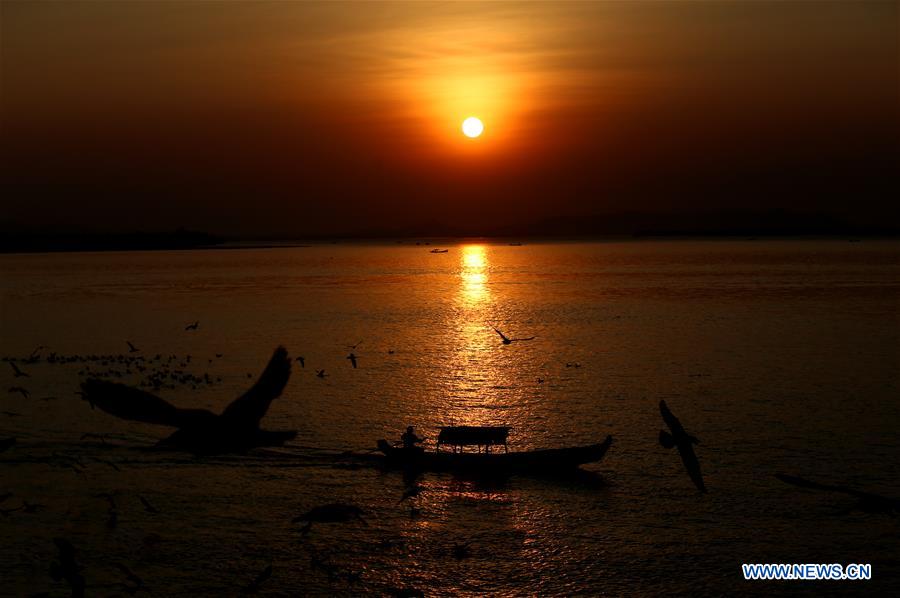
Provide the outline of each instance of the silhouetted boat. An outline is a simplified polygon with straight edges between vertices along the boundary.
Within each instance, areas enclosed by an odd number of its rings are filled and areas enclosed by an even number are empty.
[[[448,253],[448,250],[446,249],[439,249],[435,248],[435,249],[430,250],[430,253],[436,253],[434,254],[441,253]]]
[[[601,461],[612,443],[612,437],[608,435],[603,443],[578,447],[515,452],[457,452],[435,451],[394,447],[384,439],[378,441],[378,448],[384,455],[386,464],[391,467],[432,471],[450,471],[472,473],[484,472],[501,473],[548,473],[577,468],[579,465]]]

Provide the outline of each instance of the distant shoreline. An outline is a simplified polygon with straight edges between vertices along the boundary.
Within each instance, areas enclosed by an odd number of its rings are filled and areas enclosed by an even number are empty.
[[[298,248],[319,247],[333,245],[362,245],[369,244],[428,248],[471,242],[478,242],[512,246],[549,243],[675,241],[811,241],[815,240],[845,242],[900,240],[900,233],[797,234],[700,233],[674,231],[670,232],[642,232],[629,235],[551,236],[445,236],[398,238],[376,237],[346,237],[295,239],[227,239],[201,233],[189,236],[155,235],[150,234],[97,236],[84,237],[71,235],[10,238],[0,240],[0,254],[90,253],[99,252],[211,250]]]

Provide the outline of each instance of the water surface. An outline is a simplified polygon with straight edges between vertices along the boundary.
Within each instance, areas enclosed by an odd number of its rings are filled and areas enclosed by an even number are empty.
[[[21,364],[32,377],[16,379],[3,363],[2,384],[28,386],[32,398],[2,392],[0,408],[21,416],[0,415],[0,437],[17,436],[19,444],[0,456],[0,492],[14,492],[4,508],[17,507],[21,498],[47,506],[37,513],[14,512],[0,519],[2,595],[66,591],[47,576],[55,536],[66,536],[77,547],[95,596],[117,594],[122,577],[113,564],[122,561],[146,580],[150,595],[234,594],[270,561],[275,569],[263,595],[379,594],[393,587],[415,587],[437,595],[619,595],[873,592],[899,589],[898,518],[837,511],[851,503],[846,498],[787,487],[772,476],[780,471],[900,497],[900,407],[898,403],[900,243],[884,241],[682,241],[670,242],[540,243],[513,246],[488,242],[450,243],[445,254],[431,254],[428,246],[349,244],[267,249],[0,256],[0,354],[22,357],[44,344],[43,354],[126,354],[128,339],[147,357],[175,355],[194,376],[209,375],[213,383],[162,388],[158,394],[180,405],[220,409],[250,385],[278,343],[305,360],[263,423],[273,429],[298,429],[298,438],[282,451],[206,459],[148,450],[167,430],[118,420],[90,408],[75,395],[85,364]],[[516,477],[491,484],[428,474],[419,481],[426,491],[412,501],[422,514],[411,520],[407,503],[397,504],[408,479],[373,468],[346,469],[333,456],[340,451],[369,449],[378,438],[396,438],[408,423],[433,440],[440,424],[511,425],[513,450],[594,443],[612,433],[616,444],[589,477],[550,481]],[[741,562],[872,562],[875,576],[871,582],[744,583]],[[662,398],[702,442],[697,449],[710,494],[697,495],[675,454],[657,444]],[[368,524],[322,525],[303,538],[289,519],[318,503],[350,501],[369,511]],[[119,525],[109,529],[103,492],[117,492]],[[471,542],[472,557],[457,561],[450,553],[456,542]],[[490,326],[533,341],[502,345]],[[312,554],[334,563],[336,577],[312,566]],[[79,456],[86,469],[78,475],[58,456]],[[80,437],[86,432],[109,434],[110,447]],[[345,356],[358,343],[359,368],[354,370]],[[137,496],[145,496],[161,513],[146,513]],[[357,582],[342,577],[346,571],[362,574]],[[139,382],[135,371],[120,381]],[[183,329],[197,319],[198,331]]]

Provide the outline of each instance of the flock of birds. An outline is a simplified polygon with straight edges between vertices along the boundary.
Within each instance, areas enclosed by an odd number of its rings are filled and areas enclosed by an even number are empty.
[[[277,348],[267,366],[255,384],[218,414],[203,410],[177,408],[144,389],[157,390],[185,385],[195,388],[221,383],[221,378],[212,378],[208,373],[198,376],[186,371],[192,362],[191,354],[181,357],[174,355],[145,357],[139,347],[130,341],[125,341],[129,352],[115,355],[63,355],[52,352],[42,357],[46,347],[40,345],[26,358],[4,357],[15,380],[31,378],[25,366],[41,362],[52,364],[85,364],[77,373],[85,378],[80,395],[91,405],[121,418],[176,427],[176,432],[159,444],[199,454],[242,453],[256,447],[281,445],[294,437],[295,431],[269,431],[258,427],[271,402],[280,395],[289,379],[292,362],[305,369],[305,357],[289,358],[284,347]],[[700,441],[687,431],[665,402],[660,400],[659,410],[668,430],[659,432],[659,443],[666,448],[676,448],[689,477],[700,493],[707,491],[694,448]],[[891,513],[900,512],[900,501],[842,486],[816,483],[799,477],[779,474],[778,480],[803,488],[846,494],[857,498],[857,503],[846,510],[859,509],[868,512]],[[298,531],[304,537],[310,533],[314,524],[357,523],[366,525],[367,512],[356,505],[344,503],[319,504],[291,521],[304,524]],[[84,596],[87,586],[75,547],[66,538],[54,538],[58,554],[50,569],[51,578],[68,583],[73,597]],[[360,581],[362,573],[340,570],[332,561],[311,550],[310,567],[326,573],[331,581],[342,579],[352,585]],[[425,490],[415,479],[409,480],[396,505],[409,504],[409,518],[416,518],[422,513],[414,504]],[[146,589],[146,583],[123,563],[115,563],[124,580],[117,586],[130,595]],[[115,494],[101,493],[94,496],[108,502],[106,527],[113,529],[119,525],[119,506]],[[274,573],[270,564],[240,589],[242,594],[255,594]],[[85,466],[78,457],[53,454],[56,464],[81,473]],[[23,501],[18,508],[0,509],[0,515],[7,517],[14,513],[34,513],[44,509],[44,505]],[[471,555],[471,542],[453,544],[447,552],[460,561]],[[396,596],[423,596],[423,591],[413,588],[391,588],[389,592]],[[512,338],[492,326],[504,345],[532,340],[536,337]],[[346,358],[355,370],[358,366],[357,350],[363,341],[347,346],[350,351]],[[143,496],[137,496],[145,512],[158,516],[161,512]],[[110,381],[131,375],[141,376],[137,387]],[[17,438],[0,438],[0,453],[14,449]],[[20,383],[7,389],[28,400],[32,394]],[[385,539],[380,548],[387,550],[396,546],[398,541]],[[103,435],[85,434],[81,440],[96,439],[106,445]],[[185,331],[197,331],[200,322],[196,321],[185,327]],[[12,497],[12,493],[0,493],[0,505]],[[316,377],[326,377],[325,369],[316,369]],[[118,470],[117,464],[97,459]],[[566,367],[581,367],[579,363],[569,362]],[[19,414],[3,412],[10,417]]]
[[[25,358],[5,356],[15,380],[31,378],[27,366],[42,363],[53,365],[80,364],[78,375],[84,379],[79,393],[89,404],[122,418],[177,427],[177,431],[159,445],[183,449],[199,454],[242,452],[261,446],[278,446],[294,437],[295,432],[273,432],[259,429],[259,423],[272,400],[281,394],[289,376],[291,362],[306,368],[305,356],[289,359],[284,348],[278,348],[257,383],[218,415],[202,410],[179,409],[149,392],[186,386],[196,389],[221,383],[222,379],[206,373],[196,375],[187,369],[198,361],[190,355],[144,355],[140,347],[130,340],[124,340],[127,351],[119,354],[64,355],[39,345]],[[75,547],[66,538],[54,538],[58,555],[49,568],[54,581],[66,581],[74,597],[84,596],[87,586]],[[365,525],[365,511],[353,504],[331,503],[317,506],[292,521],[306,524],[299,530],[303,537],[310,532],[314,523],[341,523],[355,520]],[[330,581],[342,578],[352,585],[360,580],[362,573],[347,571],[342,574],[330,560],[314,552],[310,560],[311,568],[326,572]],[[131,595],[146,589],[146,583],[123,563],[114,563],[125,579],[116,587]],[[94,495],[107,502],[106,528],[115,529],[119,523],[119,504],[114,494],[105,492]],[[80,457],[54,453],[49,462],[81,474],[87,467]],[[255,594],[272,574],[271,563],[241,590],[242,594]],[[14,513],[35,513],[46,506],[23,500],[17,508],[0,509],[0,515],[7,517]],[[398,502],[414,501],[425,489],[413,481],[408,484]],[[470,542],[452,544],[448,552],[458,561],[471,555]],[[417,588],[389,588],[389,594],[404,597],[424,596]],[[360,341],[347,347],[350,351],[346,358],[354,370],[358,367]],[[28,400],[32,395],[22,382],[8,388],[8,392]],[[0,453],[9,450],[17,444],[16,437],[0,438]],[[536,338],[510,338],[493,326],[504,345]],[[145,511],[155,515],[161,512],[144,497],[138,496]],[[100,434],[86,433],[81,440],[96,440],[108,447],[106,437]],[[409,518],[417,518],[422,512],[416,506],[409,506]],[[188,332],[198,330],[200,322],[194,321],[183,328]],[[129,386],[115,381],[134,378],[139,377],[136,385]],[[382,540],[383,550],[395,546],[397,541]],[[12,493],[0,494],[0,505],[12,497]],[[94,458],[119,471],[115,462]],[[315,369],[317,378],[327,377],[325,369]],[[4,412],[8,417],[19,417],[19,412]],[[55,400],[60,397],[46,397],[41,400]]]
[[[135,374],[144,376],[136,383],[140,388],[150,388],[156,391],[164,389],[175,389],[180,385],[189,385],[195,390],[203,386],[211,386],[222,381],[221,377],[212,378],[208,372],[198,376],[187,370],[192,364],[193,357],[189,354],[183,356],[157,354],[151,357],[143,355],[141,349],[129,340],[124,340],[128,353],[108,354],[66,355],[51,352],[44,358],[41,353],[48,348],[42,345],[35,348],[27,358],[4,356],[1,360],[9,363],[15,379],[31,377],[18,366],[18,362],[27,365],[42,362],[49,364],[65,364],[80,363],[86,365],[77,373],[84,378],[122,379]],[[500,337],[502,345],[509,345],[515,342],[535,340],[535,336],[520,338],[510,338],[496,327],[490,326]],[[362,342],[346,346],[350,351],[346,358],[354,369],[358,368],[359,357],[355,352]],[[23,386],[15,385],[8,388],[8,393],[17,393],[26,399],[30,398],[30,391]],[[199,320],[184,326],[184,331],[194,331],[199,329]],[[314,369],[318,378],[328,377],[325,369]],[[307,361],[304,356],[297,356],[296,361],[304,369]],[[565,367],[581,367],[578,363],[568,362]],[[396,351],[390,348],[387,353],[392,356]],[[223,358],[223,353],[216,353],[215,358]],[[58,397],[48,397],[42,400],[53,400]],[[247,372],[247,378],[252,378],[252,373]],[[213,364],[211,357],[207,364]]]

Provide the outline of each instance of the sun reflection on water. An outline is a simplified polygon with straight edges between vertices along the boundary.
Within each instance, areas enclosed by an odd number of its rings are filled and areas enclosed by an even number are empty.
[[[492,269],[490,248],[484,245],[473,244],[460,247],[459,267],[459,284],[456,309],[452,313],[452,326],[455,331],[453,357],[447,361],[453,365],[447,370],[446,400],[444,407],[444,425],[504,425],[508,414],[505,408],[503,392],[511,383],[506,378],[510,368],[503,368],[499,362],[498,345],[496,335],[488,324],[495,316],[497,298],[490,292],[489,277]]]
[[[460,270],[460,276],[462,280],[461,293],[462,302],[468,307],[473,307],[486,301],[489,297],[489,292],[487,286],[488,272],[489,268],[486,250],[483,245],[467,245],[462,247]]]

